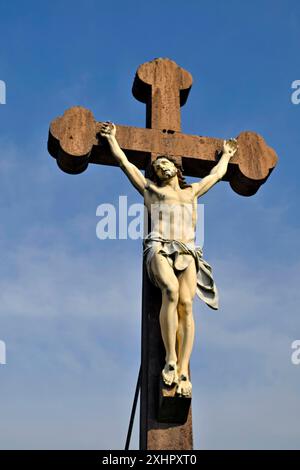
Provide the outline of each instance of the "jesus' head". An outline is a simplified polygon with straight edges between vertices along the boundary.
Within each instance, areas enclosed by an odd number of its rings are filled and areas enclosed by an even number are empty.
[[[153,162],[151,166],[151,172],[150,179],[154,181],[157,185],[161,185],[163,181],[164,182],[169,180],[177,175],[178,179],[179,186],[183,189],[189,186],[186,182],[184,177],[182,173],[182,168],[175,159],[171,157],[159,156]]]

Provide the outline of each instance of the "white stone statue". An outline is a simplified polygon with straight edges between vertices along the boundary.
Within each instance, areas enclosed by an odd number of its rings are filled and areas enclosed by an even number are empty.
[[[144,198],[144,203],[151,217],[151,231],[144,239],[144,256],[150,280],[162,291],[162,303],[160,313],[160,324],[162,337],[166,353],[165,359],[166,363],[162,373],[163,382],[169,386],[176,384],[176,393],[187,397],[191,396],[192,386],[189,376],[189,362],[193,346],[194,336],[193,301],[196,293],[209,306],[214,309],[218,309],[218,293],[211,272],[211,267],[202,257],[201,247],[195,247],[195,236],[197,209],[197,199],[205,193],[225,175],[230,160],[237,150],[237,142],[234,138],[224,142],[222,156],[210,173],[200,181],[189,185],[185,182],[180,168],[170,157],[160,156],[152,164],[153,175],[146,179],[139,169],[129,161],[116,140],[116,128],[114,124],[104,123],[99,134],[107,139],[112,153],[122,169],[134,186]]]

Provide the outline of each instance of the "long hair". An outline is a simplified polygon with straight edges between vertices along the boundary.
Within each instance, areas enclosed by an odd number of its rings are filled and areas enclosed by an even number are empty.
[[[184,176],[183,175],[183,170],[182,166],[178,163],[176,159],[168,156],[160,155],[151,163],[151,165],[149,173],[149,179],[159,186],[161,185],[161,181],[157,175],[154,168],[154,164],[158,159],[165,158],[173,163],[177,169],[177,172],[178,182],[181,189],[184,189],[188,187],[191,187],[191,185],[187,183]]]

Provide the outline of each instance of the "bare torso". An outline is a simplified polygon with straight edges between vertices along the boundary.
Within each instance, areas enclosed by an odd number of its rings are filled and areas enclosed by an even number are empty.
[[[195,238],[195,231],[197,220],[197,198],[191,186],[184,189],[179,188],[174,188],[170,186],[159,186],[150,180],[147,180],[147,186],[144,193],[144,201],[149,214],[151,215],[151,231],[159,234],[162,238],[181,241],[188,244],[194,244]]]

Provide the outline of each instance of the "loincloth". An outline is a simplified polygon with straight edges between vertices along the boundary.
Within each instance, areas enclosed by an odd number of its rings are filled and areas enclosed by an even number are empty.
[[[196,292],[199,298],[205,302],[210,307],[214,309],[218,309],[218,291],[212,276],[212,268],[202,257],[203,254],[202,249],[191,244],[186,244],[180,241],[164,239],[158,234],[151,232],[146,237],[143,242],[143,254],[147,271],[149,278],[153,284],[159,287],[151,270],[151,261],[155,253],[159,253],[166,257],[171,267],[176,271],[184,271],[193,260],[195,261],[197,273],[197,288]]]

